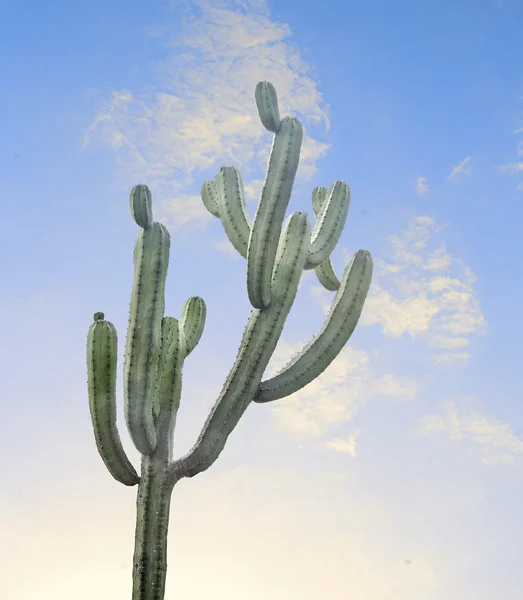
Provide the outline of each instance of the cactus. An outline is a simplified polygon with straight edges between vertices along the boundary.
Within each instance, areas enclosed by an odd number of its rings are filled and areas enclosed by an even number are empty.
[[[169,260],[170,238],[166,227],[153,220],[151,191],[145,184],[135,185],[130,194],[131,215],[141,228],[134,250],[134,275],[124,362],[124,408],[126,424],[133,443],[142,456],[140,477],[123,450],[116,423],[116,392],[117,335],[115,327],[98,311],[88,332],[87,355],[89,406],[98,451],[112,476],[126,486],[138,485],[132,600],[163,600],[165,592],[168,523],[171,494],[176,483],[208,469],[217,459],[241,417],[251,402],[264,403],[288,396],[306,386],[332,363],[355,330],[372,278],[372,259],[369,251],[359,250],[346,267],[341,282],[336,276],[330,256],[339,239],[346,220],[351,194],[345,181],[337,181],[329,188],[318,186],[312,192],[314,229],[306,212],[296,211],[284,220],[300,156],[303,131],[300,121],[292,116],[280,119],[275,88],[268,82],[258,82],[255,93],[261,123],[275,134],[266,177],[253,223],[246,212],[242,177],[235,167],[222,167],[214,179],[204,183],[200,193],[206,209],[220,220],[233,246],[247,261],[247,293],[253,308],[234,364],[193,448],[184,456],[174,461],[171,446],[181,394],[183,362],[197,346],[203,332],[207,310],[203,298],[191,297],[185,302],[180,320],[164,316],[165,286]],[[262,377],[275,348],[294,301],[303,270],[313,268],[322,286],[336,294],[323,328],[290,363],[272,378],[262,381]]]

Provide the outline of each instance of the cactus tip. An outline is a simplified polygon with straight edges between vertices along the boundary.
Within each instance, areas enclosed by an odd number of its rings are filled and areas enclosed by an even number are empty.
[[[132,188],[130,195],[130,201],[131,213],[136,223],[141,227],[145,229],[151,226],[153,222],[152,209],[152,198],[150,190],[148,186],[144,184],[138,184]]]
[[[94,321],[103,320],[104,320],[104,313],[102,312],[98,312],[94,314]]]

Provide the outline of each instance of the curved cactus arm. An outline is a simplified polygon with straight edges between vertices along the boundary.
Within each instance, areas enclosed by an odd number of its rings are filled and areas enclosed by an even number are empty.
[[[117,332],[112,322],[104,320],[104,314],[99,312],[94,314],[94,321],[89,329],[87,339],[87,361],[89,406],[96,444],[100,455],[111,475],[118,481],[128,486],[133,486],[139,483],[139,477],[127,456],[122,446],[116,422],[117,413],[116,406]]]
[[[330,256],[326,259],[315,268],[315,272],[318,279],[321,284],[329,291],[337,291],[340,287],[340,282],[335,273],[331,257]]]
[[[183,363],[186,356],[186,342],[182,325],[175,317],[163,317],[161,325],[162,339],[160,356],[154,396],[153,410],[158,442],[155,452],[170,460],[172,456],[172,448],[174,429],[181,396]]]
[[[239,171],[234,167],[225,167],[220,169],[215,179],[214,188],[217,192],[218,211],[225,231],[234,248],[245,258],[247,258],[247,251],[250,233],[251,233],[251,223],[246,208],[244,196],[244,185],[242,177]]]
[[[210,467],[217,459],[224,447],[227,439],[256,393],[264,371],[275,348],[287,317],[295,298],[308,251],[311,228],[309,217],[306,212],[294,212],[285,222],[278,246],[274,270],[272,294],[274,300],[266,310],[254,309],[246,326],[235,362],[227,378],[220,394],[194,446],[188,454],[172,463],[173,478],[177,480],[183,477],[192,477]]]
[[[298,166],[303,134],[303,128],[300,121],[293,117],[285,117],[281,122],[273,141],[266,177],[250,234],[247,255],[247,284],[249,299],[254,308],[263,309],[268,307],[271,301],[271,283],[278,243],[286,210],[289,202],[293,184]]]
[[[281,121],[279,111],[276,91],[274,87],[270,82],[264,81],[259,81],[255,89],[255,97],[260,119],[264,127],[269,131],[276,133],[279,129]]]
[[[155,381],[161,347],[161,325],[165,304],[165,283],[169,260],[170,236],[164,225],[155,221],[150,227],[141,230],[136,243],[134,253],[134,279],[130,305],[129,321],[124,362],[124,407],[127,426],[133,442],[140,453],[144,455],[150,454],[156,446],[156,438],[152,410]]]
[[[203,332],[206,318],[206,305],[203,299],[197,296],[193,296],[188,299],[183,306],[180,324],[184,334],[186,349],[186,357],[191,353],[198,343]]]
[[[208,180],[203,183],[201,189],[201,195],[204,205],[209,212],[214,216],[220,218],[219,208],[218,201],[218,194],[214,180]]]
[[[360,249],[346,267],[340,288],[335,297],[323,328],[287,366],[271,379],[261,382],[253,402],[264,403],[285,397],[303,388],[321,374],[332,362],[343,348],[353,332],[359,319],[370,286],[372,275],[372,259],[370,253]]]
[[[315,267],[321,263],[330,256],[339,240],[346,221],[350,202],[350,189],[346,182],[342,181],[337,181],[330,187],[328,196],[323,204],[311,236],[311,244],[306,264],[304,269],[310,269]]]
[[[337,291],[340,286],[340,282],[335,273],[331,257],[329,255],[325,260],[315,267],[315,272],[320,283],[329,291]],[[312,203],[313,211],[316,221],[318,221],[323,207],[329,191],[328,187],[318,186],[312,191]]]

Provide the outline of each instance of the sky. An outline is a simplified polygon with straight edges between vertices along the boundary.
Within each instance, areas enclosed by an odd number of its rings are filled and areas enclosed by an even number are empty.
[[[311,190],[342,178],[352,189],[348,221],[332,257],[339,278],[351,255],[362,247],[374,258],[373,281],[358,326],[343,351],[319,378],[287,399],[249,406],[216,463],[207,471],[175,485],[171,504],[166,600],[236,599],[309,600],[512,600],[520,597],[523,553],[523,388],[521,381],[523,219],[523,0],[418,0],[304,3],[297,0],[66,1],[0,0],[0,75],[2,213],[0,306],[2,313],[0,439],[3,473],[0,491],[0,558],[3,600],[90,600],[94,597],[130,600],[136,491],[113,480],[97,452],[88,409],[85,343],[94,312],[103,311],[118,331],[118,424],[125,449],[137,469],[141,458],[130,441],[123,417],[122,369],[133,269],[132,252],[139,230],[129,212],[129,192],[136,183],[146,183],[152,191],[154,217],[168,228],[172,238],[165,315],[178,317],[188,296],[200,295],[207,304],[207,321],[201,341],[185,363],[181,404],[175,435],[175,457],[190,450],[232,366],[251,309],[246,290],[246,261],[231,247],[221,224],[203,207],[199,188],[223,166],[235,166],[242,173],[251,219],[256,209],[273,139],[256,114],[255,83],[268,80],[276,87],[281,115],[296,115],[305,127],[300,163],[287,213],[306,209],[312,219]],[[265,377],[277,371],[321,328],[334,295],[321,287],[313,271],[307,271]]]

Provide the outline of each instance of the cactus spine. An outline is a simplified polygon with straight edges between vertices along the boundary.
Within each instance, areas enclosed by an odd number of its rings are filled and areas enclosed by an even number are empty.
[[[115,402],[117,338],[115,327],[97,312],[88,333],[87,352],[89,404],[96,443],[101,457],[114,478],[127,486],[138,485],[137,514],[133,568],[133,600],[164,600],[165,589],[167,546],[170,500],[174,485],[181,479],[205,471],[217,460],[234,428],[251,402],[264,403],[290,395],[310,383],[336,358],[356,327],[372,278],[372,257],[362,249],[353,256],[340,282],[335,273],[330,256],[340,237],[349,209],[350,191],[346,182],[337,181],[328,188],[318,185],[312,194],[314,229],[306,212],[296,211],[284,220],[299,160],[303,131],[300,121],[292,116],[280,119],[276,91],[270,82],[259,82],[254,92],[261,123],[275,135],[260,201],[252,224],[246,211],[242,176],[235,167],[222,167],[214,179],[202,184],[201,198],[209,213],[220,219],[230,241],[247,263],[247,293],[253,308],[234,364],[193,448],[184,456],[173,461],[172,450],[173,436],[181,394],[183,363],[199,342],[205,325],[206,307],[204,300],[194,295],[185,302],[180,319],[164,316],[166,279],[169,259],[170,237],[166,227],[153,221],[151,192],[145,184],[135,185],[130,194],[131,215],[141,228],[133,253],[134,271],[124,363],[124,408],[126,424],[133,443],[142,456],[140,477],[125,454],[117,431]],[[287,366],[274,377],[262,382],[262,376],[275,348],[294,301],[303,270],[313,268],[323,287],[337,292],[323,328]]]

